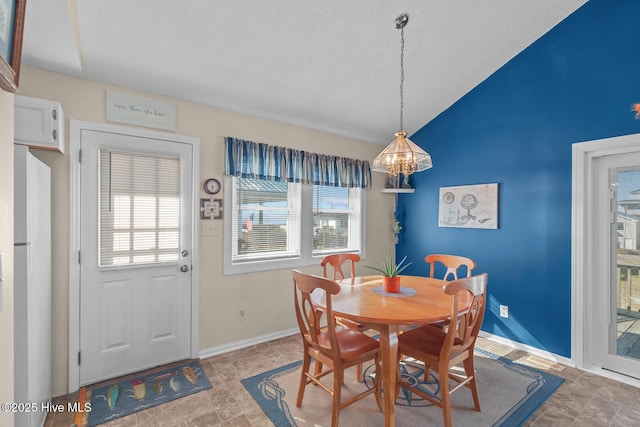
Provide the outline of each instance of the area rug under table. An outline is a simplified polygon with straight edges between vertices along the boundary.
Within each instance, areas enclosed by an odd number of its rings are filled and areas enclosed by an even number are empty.
[[[520,364],[486,351],[476,349],[475,364],[481,408],[481,412],[474,411],[470,389],[463,388],[452,394],[452,417],[454,426],[520,426],[562,383],[564,379],[525,365]],[[302,407],[297,408],[295,404],[300,376],[301,362],[296,362],[240,381],[271,420],[276,427],[295,426],[329,426],[331,422],[331,396],[319,387],[311,385],[306,386]],[[441,409],[401,388],[395,410],[396,426],[441,425],[443,421]],[[375,401],[375,397],[371,395],[345,408],[340,411],[340,426],[384,426],[384,418]],[[437,378],[434,374],[427,383],[423,382],[424,371],[419,365],[407,364],[401,367],[403,377],[435,396],[439,394]],[[341,396],[343,400],[372,385],[373,364],[364,370],[364,382],[357,382],[355,368],[347,370]],[[332,376],[327,375],[327,384],[331,386]]]
[[[199,362],[193,361],[154,372],[143,374],[139,376],[130,376],[126,380],[92,389],[89,387],[91,410],[88,414],[87,426],[92,427],[119,418],[183,397],[208,389],[212,387]]]

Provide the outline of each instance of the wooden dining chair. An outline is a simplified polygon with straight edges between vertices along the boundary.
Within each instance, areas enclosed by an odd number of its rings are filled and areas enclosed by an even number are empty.
[[[486,304],[487,273],[475,276],[456,280],[443,284],[443,293],[453,296],[451,306],[451,319],[457,319],[457,322],[449,322],[457,327],[450,327],[446,330],[428,325],[406,332],[398,336],[398,350],[400,354],[422,361],[425,366],[425,378],[431,369],[438,371],[438,380],[440,388],[440,400],[434,397],[404,381],[399,380],[398,385],[441,407],[443,413],[444,425],[448,427],[452,426],[450,394],[463,386],[471,389],[475,410],[481,411],[475,374],[473,354],[476,341],[483,320]],[[472,297],[472,302],[466,310],[459,303],[459,297],[461,293],[469,293]],[[451,373],[450,369],[461,362],[464,366],[465,377]],[[450,388],[449,379],[458,383],[454,388]],[[398,363],[398,378],[401,378],[399,369],[401,363],[399,358]]]
[[[473,269],[476,267],[476,263],[472,259],[461,256],[442,254],[430,254],[425,257],[425,262],[430,264],[430,277],[434,277],[436,266],[438,264],[442,264],[447,269],[443,277],[444,280],[447,280],[450,274],[454,280],[458,280],[459,267],[466,266],[466,277],[471,277]]]
[[[380,361],[380,349],[378,341],[360,332],[336,325],[332,309],[332,296],[340,292],[340,285],[334,281],[322,277],[306,274],[294,269],[293,274],[296,318],[303,339],[304,353],[296,406],[301,407],[303,400],[306,384],[314,383],[333,396],[332,409],[332,427],[338,427],[339,410],[370,394],[374,394],[380,411],[382,411],[381,388],[381,375],[375,374],[374,386],[341,403],[341,390],[344,380],[344,369],[372,360],[374,361],[377,373],[381,372]],[[319,288],[324,294],[326,305],[322,310],[312,302],[310,294]],[[319,380],[329,373],[333,373],[333,387],[330,388]],[[326,316],[327,328],[320,328],[322,316]],[[314,373],[310,372],[311,358],[315,360]]]
[[[321,261],[321,265],[323,268],[323,274],[325,278],[329,277],[328,267],[331,266],[333,270],[333,280],[340,280],[345,279],[345,276],[342,267],[345,262],[350,262],[350,268],[351,278],[356,277],[355,268],[355,263],[359,262],[361,259],[359,255],[350,253],[340,253],[325,256]]]
[[[346,278],[342,269],[343,265],[348,262],[350,265],[350,278],[352,279],[356,277],[355,268],[355,264],[361,260],[359,255],[351,253],[340,253],[325,256],[321,261],[321,267],[323,267],[323,275],[325,278],[329,278],[329,266],[333,271],[333,280],[342,280]],[[338,317],[337,319],[337,323],[350,329],[363,332],[369,328],[351,320]],[[362,374],[362,365],[358,365],[356,369],[357,378],[359,382],[363,381]]]

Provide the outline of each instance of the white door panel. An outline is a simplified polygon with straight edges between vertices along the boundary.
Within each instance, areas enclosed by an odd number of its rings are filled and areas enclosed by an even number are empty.
[[[81,130],[82,160],[80,166],[80,237],[81,256],[80,277],[80,384],[88,384],[170,362],[190,357],[191,353],[192,288],[191,259],[193,248],[192,227],[193,215],[192,160],[193,152],[191,144],[99,131]],[[136,188],[122,195],[115,186],[112,194],[110,175],[100,181],[101,174],[117,172],[104,167],[110,160],[100,158],[118,152],[133,159],[163,156],[174,161],[179,159],[179,196],[155,196],[149,205],[149,195]],[[163,232],[162,209],[167,197],[179,200],[179,232]],[[114,243],[100,244],[105,235],[100,233],[101,218],[105,210],[121,212],[128,222],[124,226],[116,220],[111,224]],[[137,201],[143,198],[146,208],[150,206],[154,211],[143,213],[156,222],[152,230],[138,219]],[[150,256],[138,240],[140,236],[151,239],[159,249],[170,252]],[[114,252],[113,263],[105,263],[101,253],[107,250]],[[176,237],[174,247],[162,240],[165,233]],[[105,203],[106,190],[99,187],[105,179],[109,180],[108,197]],[[130,204],[125,210],[122,200]],[[144,264],[135,263],[144,258]]]

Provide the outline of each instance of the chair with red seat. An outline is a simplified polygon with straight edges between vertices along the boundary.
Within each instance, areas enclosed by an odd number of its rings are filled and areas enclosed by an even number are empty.
[[[296,405],[300,407],[303,401],[304,393],[307,384],[314,383],[332,395],[332,427],[338,426],[339,413],[341,409],[370,394],[374,394],[379,408],[382,412],[380,375],[375,375],[374,386],[341,403],[341,390],[344,380],[344,370],[370,360],[375,363],[376,372],[380,372],[380,349],[378,341],[360,332],[337,325],[332,309],[332,296],[340,292],[340,285],[334,281],[322,277],[306,274],[294,269],[293,274],[296,316],[303,341],[304,351],[301,375]],[[312,302],[311,295],[317,289],[324,293],[325,306],[321,309]],[[329,373],[333,373],[333,388],[329,387],[319,380]],[[315,360],[314,373],[310,372],[311,358]],[[326,316],[326,328],[321,327],[322,316]]]
[[[437,399],[406,382],[399,380],[398,385],[439,406],[443,410],[444,425],[448,427],[452,426],[450,394],[463,386],[471,389],[475,410],[481,411],[476,381],[473,354],[476,341],[485,314],[486,299],[487,273],[479,275],[447,282],[443,287],[443,293],[452,296],[450,318],[458,320],[448,324],[457,326],[444,329],[428,325],[406,332],[398,336],[398,352],[406,357],[410,357],[425,363],[425,378],[431,369],[438,372],[441,399]],[[472,298],[470,305],[466,309],[460,306],[459,300],[462,293],[468,293]],[[466,376],[464,377],[451,373],[449,369],[462,362]],[[458,383],[454,388],[450,390],[450,380]],[[403,362],[398,359],[398,370]]]
[[[436,266],[438,264],[442,264],[447,269],[443,277],[444,280],[447,280],[450,274],[454,280],[458,279],[458,274],[460,267],[466,267],[466,277],[471,277],[473,269],[476,267],[476,263],[472,259],[461,256],[442,254],[432,254],[425,257],[425,262],[430,264],[430,277],[434,277]]]
[[[342,267],[346,262],[350,262],[350,278],[353,279],[356,277],[355,268],[355,264],[361,260],[359,255],[351,253],[339,253],[325,256],[321,261],[321,265],[323,268],[323,275],[325,278],[329,278],[329,267],[333,268],[333,280],[342,280],[346,278],[342,269]],[[370,328],[348,319],[337,318],[337,323],[350,329],[362,332]],[[358,381],[362,381],[362,366],[358,364],[356,373]]]
[[[360,261],[361,259],[359,255],[350,253],[339,253],[325,256],[321,261],[321,265],[323,268],[323,274],[325,278],[329,277],[328,265],[333,268],[333,280],[341,280],[346,278],[341,266],[346,262],[350,262],[351,279],[355,277],[355,263]]]

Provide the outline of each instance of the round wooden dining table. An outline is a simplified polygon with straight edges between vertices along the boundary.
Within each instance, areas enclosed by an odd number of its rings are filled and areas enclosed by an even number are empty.
[[[449,319],[451,310],[452,296],[443,293],[444,280],[426,277],[412,276],[401,276],[400,292],[393,294],[383,293],[382,288],[382,276],[359,276],[354,278],[337,281],[341,287],[340,293],[332,296],[333,315],[355,321],[379,332],[383,380],[385,426],[395,426],[395,394],[397,377],[396,368],[398,353],[398,332],[416,325],[423,325]],[[326,306],[325,296],[320,291],[312,295],[313,302],[322,307]],[[469,306],[471,299],[468,295],[460,295],[460,306],[464,309]]]

